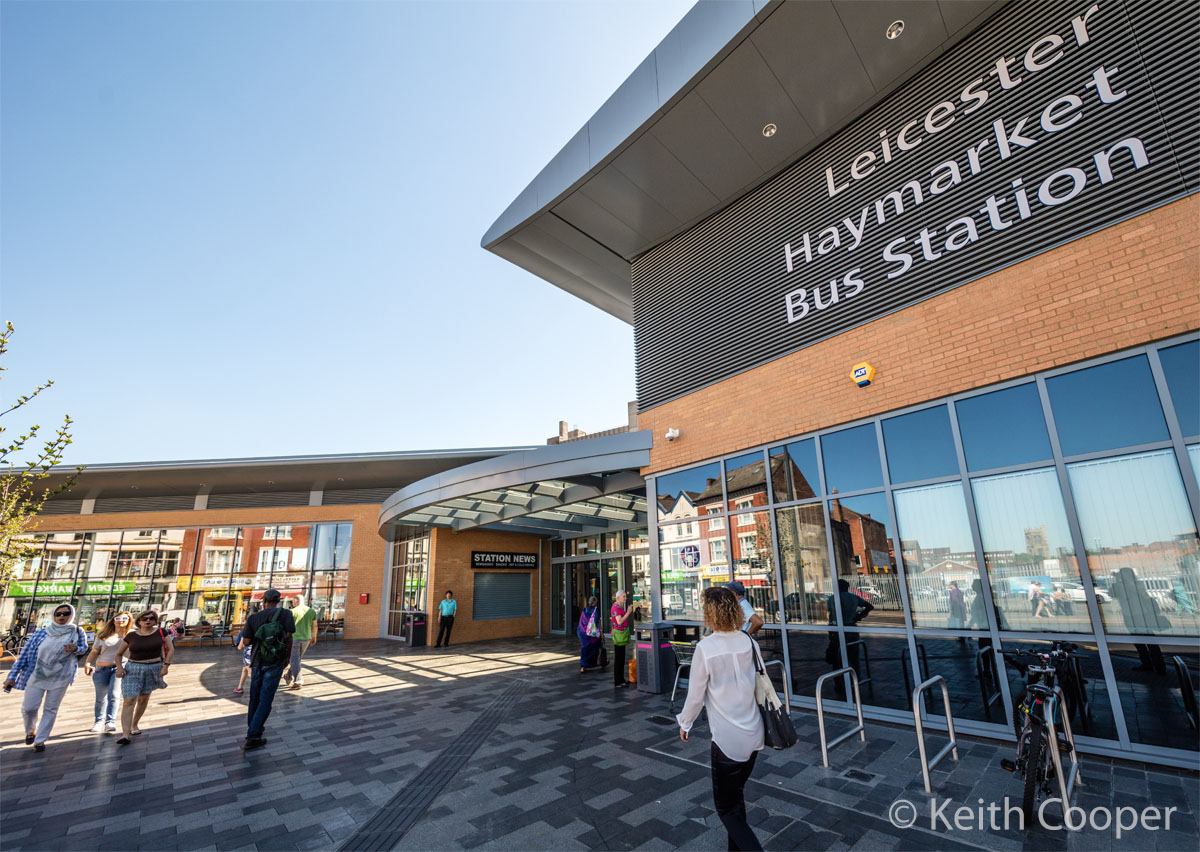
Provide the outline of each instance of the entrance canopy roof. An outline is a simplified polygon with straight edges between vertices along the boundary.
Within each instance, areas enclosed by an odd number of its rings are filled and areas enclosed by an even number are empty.
[[[651,432],[637,431],[563,443],[510,454],[467,465],[415,482],[398,491],[381,506],[380,535],[393,540],[399,526],[412,525],[449,528],[458,531],[482,528],[539,535],[573,537],[646,525],[647,519],[645,488],[639,469],[649,464]]]

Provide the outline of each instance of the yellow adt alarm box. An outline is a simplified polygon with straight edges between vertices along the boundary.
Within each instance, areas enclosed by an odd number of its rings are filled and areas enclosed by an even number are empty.
[[[852,378],[859,387],[865,387],[871,384],[875,374],[875,368],[868,363],[864,362],[854,366],[852,369]]]

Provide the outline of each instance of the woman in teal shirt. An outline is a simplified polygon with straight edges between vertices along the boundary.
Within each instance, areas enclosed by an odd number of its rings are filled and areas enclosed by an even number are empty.
[[[453,592],[448,590],[443,600],[439,604],[439,629],[435,647],[442,647],[444,635],[444,645],[449,647],[451,631],[453,626],[457,604],[453,597]]]

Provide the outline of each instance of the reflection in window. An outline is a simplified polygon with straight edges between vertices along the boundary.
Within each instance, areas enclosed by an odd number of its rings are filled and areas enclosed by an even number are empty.
[[[1069,456],[1164,440],[1169,436],[1147,359],[1144,354],[1047,379],[1046,384],[1063,453]]]
[[[1169,389],[1174,409],[1183,435],[1188,436],[1200,435],[1200,340],[1159,350],[1158,354]]]
[[[945,679],[950,696],[952,712],[955,719],[963,718],[1002,725],[1007,730],[1007,719],[1001,691],[998,666],[989,639],[980,640],[930,635],[917,635],[915,639],[917,651],[917,663],[920,682],[939,675]],[[926,690],[924,712],[926,716],[944,717],[944,706],[939,689]]]
[[[947,408],[943,405],[881,421],[891,482],[895,484],[955,475],[959,473]]]
[[[780,502],[807,499],[815,496],[819,490],[820,482],[814,439],[808,439],[770,450],[771,483],[775,501]]]
[[[1200,659],[1194,649],[1110,643],[1109,648],[1121,703],[1130,739],[1135,743],[1196,751],[1198,747],[1197,728],[1197,686],[1200,682]]]
[[[779,623],[779,616],[773,565],[769,512],[762,511],[734,516],[738,534],[732,539],[733,551],[733,578],[743,583],[746,589],[746,598],[766,623]]]
[[[1066,700],[1066,711],[1069,715],[1073,734],[1115,740],[1117,736],[1113,713],[1106,686],[1106,680],[1095,645],[1083,644],[1070,665],[1065,667],[1056,667],[1056,678]],[[1027,682],[1027,659],[1017,664],[1002,660],[1008,678],[1011,697],[1016,703],[1022,698]],[[1044,653],[1052,650],[1050,641],[1022,641],[1005,639],[1002,646],[1005,651],[1025,651]]]
[[[791,691],[794,696],[811,696],[815,694],[816,683],[818,678],[826,673],[842,666],[840,651],[835,642],[831,653],[829,634],[823,631],[811,631],[789,630],[787,636],[789,659],[792,680]],[[834,694],[834,684],[826,683],[825,694],[826,701],[837,700]]]
[[[659,525],[661,587],[663,618],[670,620],[702,621],[702,610],[700,595],[703,589],[730,581],[728,562],[714,563],[711,559],[711,549],[697,528],[697,524]],[[719,531],[716,536],[723,536]]]
[[[885,495],[879,493],[830,501],[829,511],[838,577],[846,581],[849,591],[874,607],[860,620],[873,625],[904,626],[903,609],[894,557],[894,533],[890,526]]]
[[[777,531],[781,562],[785,618],[792,623],[828,623],[826,602],[831,592],[829,559],[824,515],[822,505],[818,503],[776,510]]]
[[[1001,614],[1000,629],[1023,631],[1092,632],[1082,583],[1055,469],[1047,468],[971,480],[993,600]],[[976,612],[970,621],[983,624],[977,629],[988,629],[982,616],[984,605],[982,596],[968,604]]]
[[[632,613],[632,623],[637,624],[652,621],[652,612],[649,585],[649,554],[639,554],[631,556],[632,570],[632,584],[629,590],[629,607]]]
[[[964,628],[970,626],[971,603],[981,587],[975,584],[980,580],[961,484],[953,482],[895,491],[895,501],[909,596],[915,624],[924,627]]]
[[[1105,629],[1110,633],[1195,635],[1200,629],[1197,609],[1200,604],[1200,546],[1173,451],[1162,451],[1070,464],[1067,469]]]
[[[1051,459],[1052,454],[1036,383],[1030,383],[957,401],[955,406],[968,469],[984,470]]]
[[[765,468],[763,452],[755,452],[725,461],[726,476],[726,490],[730,510],[762,506],[767,503]]]
[[[849,629],[845,632],[847,664],[856,670],[863,704],[902,710],[911,710],[911,694],[915,684],[913,678],[907,639],[903,636],[862,633]],[[835,661],[827,663],[826,671],[841,667],[835,633],[831,632],[826,647],[827,660]],[[848,678],[836,678],[828,688],[830,695],[839,700],[845,700]]]
[[[860,426],[821,436],[821,449],[824,463],[826,487],[830,493],[839,492],[843,493],[881,487],[883,483],[882,473],[879,462],[878,447],[874,424],[865,424]]]
[[[663,522],[668,522],[696,516],[696,496],[706,492],[711,492],[715,483],[718,507],[721,501],[720,492],[720,463],[711,463],[702,466],[656,478],[656,488],[658,507],[658,519]]]

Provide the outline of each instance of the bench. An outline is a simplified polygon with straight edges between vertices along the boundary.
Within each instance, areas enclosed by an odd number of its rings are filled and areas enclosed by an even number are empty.
[[[193,644],[192,643],[203,645],[204,638],[212,638],[215,629],[210,625],[195,625],[185,627],[184,635],[173,639],[173,645]]]

